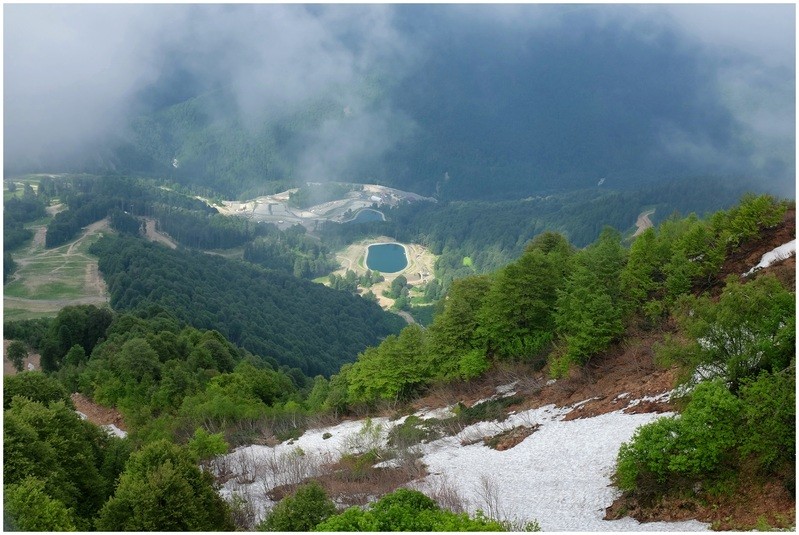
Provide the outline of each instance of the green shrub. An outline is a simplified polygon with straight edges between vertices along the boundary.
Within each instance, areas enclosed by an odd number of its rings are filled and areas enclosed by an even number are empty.
[[[622,444],[617,459],[616,483],[622,490],[638,492],[642,497],[650,497],[693,481],[723,477],[736,460],[736,449],[742,436],[742,403],[719,381],[700,383],[695,389],[687,406],[681,415],[657,420],[638,429],[630,442]]]
[[[417,491],[406,489],[399,489],[385,496],[365,509],[352,507],[340,514],[332,516],[315,527],[315,531],[492,531],[505,531],[504,526],[499,522],[487,518],[480,512],[473,518],[464,513],[458,514],[443,510],[432,499]]]
[[[424,420],[416,416],[412,415],[407,417],[403,423],[393,427],[388,434],[387,441],[389,446],[398,447],[406,447],[434,440],[440,438],[441,434],[437,428],[438,420]]]
[[[489,421],[493,420],[504,421],[507,417],[506,409],[510,406],[522,402],[523,398],[519,396],[510,396],[486,401],[476,404],[471,407],[466,407],[459,403],[455,411],[458,422],[465,425],[469,425],[481,421]]]
[[[780,373],[775,374],[763,373],[755,380],[745,383],[741,390],[744,422],[741,449],[742,455],[753,454],[763,469],[777,468],[784,463],[789,463],[795,460],[796,437],[796,391],[795,368],[791,367]]]
[[[298,488],[294,495],[286,497],[277,504],[266,518],[258,527],[258,531],[309,531],[313,529],[321,522],[325,520],[336,512],[335,506],[319,483],[314,481]]]

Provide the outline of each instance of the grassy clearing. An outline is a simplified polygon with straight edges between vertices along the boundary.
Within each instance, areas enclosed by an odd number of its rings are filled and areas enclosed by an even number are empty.
[[[35,239],[12,254],[19,266],[12,279],[4,288],[4,317],[8,319],[26,319],[54,315],[65,306],[86,303],[102,304],[107,302],[107,293],[97,271],[97,259],[88,254],[87,250],[106,230],[106,226],[96,224],[80,236],[77,240],[53,249],[44,249],[43,244]]]

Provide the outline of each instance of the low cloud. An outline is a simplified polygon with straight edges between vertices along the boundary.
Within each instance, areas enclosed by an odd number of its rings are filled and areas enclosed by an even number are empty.
[[[233,95],[241,124],[255,132],[266,122],[321,98],[332,100],[343,113],[327,120],[316,132],[305,133],[295,159],[301,177],[317,181],[322,175],[342,179],[349,160],[375,161],[415,131],[414,120],[384,94],[379,99],[369,94],[367,79],[396,82],[430,64],[436,40],[471,43],[473,34],[498,45],[496,57],[540,39],[573,41],[602,32],[606,43],[613,34],[632,42],[663,42],[684,57],[691,56],[707,73],[695,90],[698,97],[729,113],[728,133],[721,137],[703,134],[701,124],[662,124],[659,152],[701,163],[705,166],[746,167],[749,172],[793,177],[795,132],[795,6],[715,5],[646,6],[592,5],[423,6],[409,5],[39,5],[11,4],[4,7],[4,157],[7,170],[65,164],[100,157],[110,138],[125,137],[125,125],[136,115],[151,112],[159,90],[168,98],[177,77],[187,80],[186,94],[223,87]]]

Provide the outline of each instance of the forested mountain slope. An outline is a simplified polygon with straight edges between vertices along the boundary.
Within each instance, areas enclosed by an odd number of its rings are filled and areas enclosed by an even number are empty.
[[[398,316],[384,312],[375,304],[353,295],[297,278],[287,273],[262,269],[252,265],[198,252],[173,250],[135,238],[107,237],[96,243],[90,251],[99,256],[99,267],[108,285],[112,307],[118,310],[130,310],[157,305],[175,314],[177,318],[199,328],[216,329],[233,342],[276,363],[298,368],[308,375],[331,374],[365,348],[398,329],[404,322]]]

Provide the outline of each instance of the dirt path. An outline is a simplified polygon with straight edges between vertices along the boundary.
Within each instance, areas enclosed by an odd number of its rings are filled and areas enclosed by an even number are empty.
[[[633,237],[636,237],[642,233],[647,229],[653,227],[653,224],[649,217],[656,211],[653,209],[641,213],[638,217],[636,224],[637,229],[633,235]]]
[[[156,230],[156,220],[147,217],[146,222],[146,235],[149,240],[156,242],[161,243],[172,249],[176,249],[177,245],[172,239],[161,233]]]

